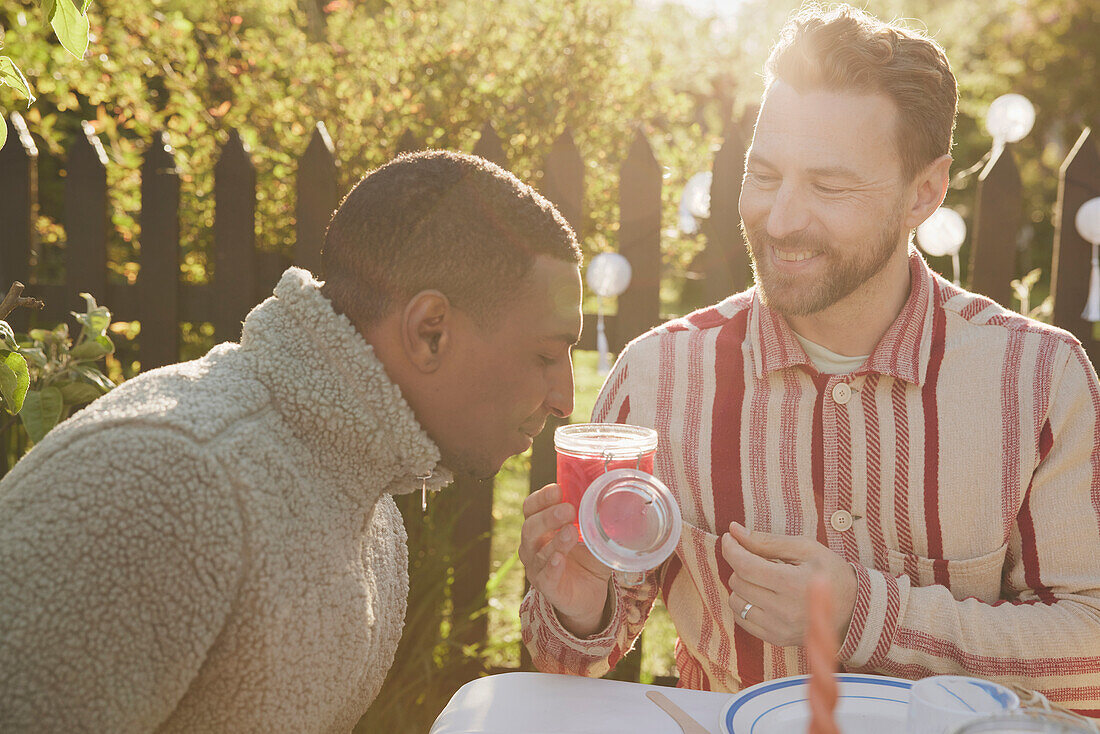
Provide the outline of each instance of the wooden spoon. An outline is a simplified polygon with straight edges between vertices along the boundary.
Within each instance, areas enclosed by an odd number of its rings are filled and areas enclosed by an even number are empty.
[[[711,734],[710,732],[662,693],[654,690],[650,690],[645,693],[648,698],[668,714],[681,728],[684,734]]]

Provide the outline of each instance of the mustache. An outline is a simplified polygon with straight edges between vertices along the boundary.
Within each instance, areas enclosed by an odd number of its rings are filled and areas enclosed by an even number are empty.
[[[740,228],[744,239],[753,251],[766,247],[774,247],[785,250],[819,250],[825,252],[830,250],[827,242],[824,238],[805,233],[797,233],[781,238],[773,237],[762,228],[750,228],[743,221]]]

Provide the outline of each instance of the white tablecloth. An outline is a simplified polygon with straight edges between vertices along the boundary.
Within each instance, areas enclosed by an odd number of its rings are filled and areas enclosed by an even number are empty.
[[[517,672],[484,677],[468,683],[456,692],[431,729],[431,734],[681,734],[681,729],[672,719],[645,696],[646,690],[659,690],[714,734],[721,734],[719,716],[733,694],[697,691],[608,680],[538,673]]]

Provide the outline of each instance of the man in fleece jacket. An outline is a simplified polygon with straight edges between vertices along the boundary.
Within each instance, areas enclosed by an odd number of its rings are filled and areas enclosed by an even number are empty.
[[[476,157],[434,151],[401,157],[367,175],[345,199],[331,221],[324,244],[324,284],[302,269],[289,268],[270,297],[248,314],[239,343],[223,343],[199,360],[158,369],[134,378],[55,429],[0,482],[0,730],[7,732],[349,732],[378,693],[401,635],[408,588],[406,535],[392,495],[444,487],[455,473],[492,476],[507,457],[527,449],[549,415],[567,416],[573,407],[570,351],[580,334],[580,253],[570,227],[548,201],[504,170]]]

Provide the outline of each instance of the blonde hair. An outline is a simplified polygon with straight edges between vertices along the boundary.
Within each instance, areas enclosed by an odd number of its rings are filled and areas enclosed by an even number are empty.
[[[896,142],[903,174],[910,180],[933,160],[950,152],[957,105],[957,85],[943,48],[923,33],[902,27],[895,22],[885,23],[861,10],[845,5],[829,10],[811,4],[799,10],[788,20],[765,65],[765,82],[768,89],[778,78],[801,92],[815,89],[863,94],[883,94],[893,101],[897,110]]]

